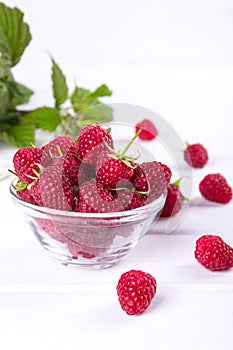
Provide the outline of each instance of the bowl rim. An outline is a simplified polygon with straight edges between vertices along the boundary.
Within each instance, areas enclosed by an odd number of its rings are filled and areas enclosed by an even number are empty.
[[[100,219],[118,217],[125,217],[143,214],[148,211],[149,212],[154,210],[157,206],[159,210],[162,209],[162,205],[165,201],[167,193],[167,189],[153,202],[137,208],[130,210],[116,212],[98,213],[83,213],[71,211],[65,211],[57,209],[54,209],[30,203],[24,200],[17,196],[17,192],[14,187],[14,183],[17,182],[17,179],[14,179],[9,186],[9,190],[13,200],[22,206],[38,212],[42,212],[50,215],[71,217],[76,218],[89,218],[95,219],[99,218]]]

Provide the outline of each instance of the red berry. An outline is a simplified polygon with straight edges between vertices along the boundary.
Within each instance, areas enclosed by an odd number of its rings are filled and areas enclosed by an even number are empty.
[[[33,198],[38,205],[50,208],[61,210],[66,210],[71,211],[73,206],[75,197],[75,193],[69,180],[65,175],[62,169],[58,167],[48,166],[36,182],[31,189]]]
[[[218,271],[230,269],[233,265],[233,248],[228,245],[221,237],[214,235],[203,235],[196,241],[195,256],[198,262],[208,269],[214,271]]]
[[[64,223],[62,226],[62,224],[60,225],[54,222],[52,221],[54,220],[38,218],[36,220],[41,230],[43,230],[49,237],[58,241],[62,243],[66,243],[67,241],[67,239],[65,235],[64,234]]]
[[[73,186],[79,186],[86,179],[85,168],[82,164],[80,160],[77,156],[67,154],[66,156],[60,157],[56,159],[52,162],[52,166],[57,166],[62,168],[64,173],[68,178]]]
[[[187,163],[191,166],[195,168],[203,168],[206,164],[208,161],[208,154],[206,149],[202,144],[198,143],[196,144],[188,145],[184,152],[184,158]]]
[[[92,180],[88,182],[84,182],[79,189],[78,196],[78,202],[77,206],[76,211],[86,213],[99,213],[116,212],[121,211],[124,209],[121,202],[113,196],[111,192],[106,189],[101,185]]]
[[[74,150],[76,147],[76,145],[72,138],[68,136],[59,136],[51,141],[47,144],[41,147],[42,152],[43,150],[42,159],[42,164],[45,168],[46,167],[51,164],[54,159],[65,155],[71,150]]]
[[[168,184],[167,187],[167,195],[165,203],[162,211],[160,215],[162,217],[168,217],[173,216],[179,212],[182,208],[182,195],[178,187],[173,184]]]
[[[111,136],[109,132],[98,125],[91,124],[86,126],[80,130],[80,133],[78,137],[78,153],[80,157],[80,158],[84,159],[85,163],[90,164],[94,164],[96,163],[96,159],[97,157],[102,151],[107,149],[107,145],[113,148],[113,141]]]
[[[202,181],[200,182],[199,187],[200,192],[204,198],[210,201],[216,202],[219,203],[226,204],[231,201],[232,197],[232,190],[230,186],[228,184],[226,180],[221,174],[217,173],[215,174],[210,174],[206,175]]]
[[[84,225],[79,227],[77,231],[66,236],[70,238],[67,241],[68,248],[72,255],[72,259],[78,259],[80,256],[86,259],[91,259],[99,256],[104,253],[110,248],[113,241],[116,235],[116,231],[107,228],[103,228],[100,226],[86,227]]]
[[[17,193],[18,196],[25,201],[32,204],[36,204],[36,203],[33,197],[30,189],[26,188],[25,189],[21,191],[22,190],[18,190]]]
[[[19,178],[21,182],[31,183],[36,177],[35,171],[37,173],[41,172],[40,171],[38,164],[42,163],[41,162],[42,153],[41,149],[34,147],[28,147],[26,148],[22,148],[17,151],[14,156],[13,159],[14,168],[15,172]]]
[[[146,195],[142,195],[134,191],[132,191],[125,189],[126,190],[122,190],[117,193],[117,197],[120,201],[122,204],[124,208],[124,210],[132,210],[143,206],[147,204],[147,197]]]
[[[137,133],[140,128],[142,129],[138,137],[143,140],[149,141],[154,139],[158,135],[158,131],[153,122],[148,119],[144,119],[144,120],[138,123],[135,128]]]
[[[134,168],[133,164],[129,162],[125,162],[124,160],[118,159],[111,156],[109,151],[103,151],[97,159],[97,163],[96,167],[97,169],[96,178],[97,182],[107,188],[111,189],[115,189],[119,181],[124,180],[131,180],[134,173]]]
[[[172,172],[170,168],[165,164],[161,162],[158,162],[158,166],[159,164],[162,168],[164,173],[166,183],[169,184],[170,181],[172,176]]]
[[[161,194],[165,192],[167,184],[168,177],[170,181],[170,176],[167,171],[167,169],[164,173],[164,167],[158,162],[155,161],[151,162],[146,162],[141,164],[136,167],[132,180],[132,183],[136,190],[136,191],[148,193],[148,203],[149,203],[160,197]]]
[[[131,315],[140,314],[146,310],[149,306],[152,300],[155,295],[157,286],[155,278],[151,274],[144,272],[140,270],[130,270],[130,271],[123,273],[120,278],[117,285],[117,291],[118,299],[122,309],[128,314]]]

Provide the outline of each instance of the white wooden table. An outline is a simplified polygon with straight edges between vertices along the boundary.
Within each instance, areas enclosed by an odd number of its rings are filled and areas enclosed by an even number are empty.
[[[233,159],[232,122],[233,69],[221,67],[209,68],[202,67],[168,68],[169,72],[163,67],[146,67],[142,69],[122,67],[109,68],[105,67],[103,71],[117,93],[112,101],[135,102],[138,98],[143,106],[153,108],[177,127],[180,134],[192,141],[204,141],[211,155],[208,167],[194,172],[194,186],[191,205],[185,218],[176,230],[169,234],[165,233],[166,220],[159,221],[128,256],[117,265],[109,269],[96,271],[79,269],[63,266],[52,260],[40,246],[26,224],[20,212],[12,203],[9,194],[10,177],[0,180],[0,349],[50,349],[87,348],[91,346],[97,349],[126,349],[140,349],[144,347],[151,349],[190,349],[232,349],[233,337],[233,270],[214,273],[205,269],[196,262],[193,253],[196,239],[202,234],[213,233],[220,235],[233,245],[233,202],[227,205],[217,205],[205,202],[198,193],[197,184],[207,172],[222,172],[233,185],[232,163]],[[118,303],[116,292],[116,284],[121,274],[131,268],[144,270],[154,275],[158,284],[157,294],[148,311],[139,316],[128,316],[121,309]],[[148,84],[157,93],[143,96],[136,90],[134,78],[136,72],[142,80],[150,76]],[[0,167],[11,166],[10,161],[16,149],[0,144]],[[99,70],[83,66],[82,73],[89,80],[99,81]],[[38,73],[39,97],[32,102],[41,103],[40,98],[46,95]],[[121,91],[120,71],[125,73],[126,86]],[[179,78],[176,97],[174,88],[177,75]],[[124,97],[127,90],[129,98]]]

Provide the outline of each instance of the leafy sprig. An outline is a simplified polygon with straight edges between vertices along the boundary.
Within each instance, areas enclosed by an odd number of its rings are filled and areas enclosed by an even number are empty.
[[[23,21],[24,15],[18,8],[10,8],[0,2],[0,141],[4,141],[17,147],[23,147],[35,142],[35,130],[40,129],[52,132],[56,130],[62,134],[69,134],[75,138],[80,128],[87,124],[107,122],[112,119],[112,109],[98,99],[105,96],[111,96],[112,92],[105,84],[99,86],[96,90],[92,91],[75,86],[73,91],[69,94],[69,89],[67,85],[66,78],[61,69],[51,56],[52,70],[51,76],[52,82],[52,89],[54,100],[54,106],[44,106],[31,110],[22,110],[17,107],[28,103],[33,92],[31,89],[20,83],[15,81],[14,77],[11,70],[19,61],[24,51],[31,41],[31,35],[29,25]]]

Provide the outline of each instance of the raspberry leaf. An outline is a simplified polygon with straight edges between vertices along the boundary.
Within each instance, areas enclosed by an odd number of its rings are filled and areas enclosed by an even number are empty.
[[[24,14],[17,8],[9,8],[4,4],[0,2],[0,52],[4,54],[11,62],[11,67],[15,66],[18,62],[25,49],[28,45],[31,40],[31,36],[28,24],[23,21]]]
[[[9,91],[7,87],[6,83],[0,81],[0,119],[1,121],[1,116],[5,116],[4,115],[8,107],[9,101]]]
[[[55,101],[55,107],[58,108],[68,99],[68,87],[66,81],[66,79],[62,71],[52,57],[52,84],[53,94]]]
[[[57,109],[49,107],[41,107],[36,109],[29,114],[21,118],[24,120],[24,121],[34,123],[36,127],[41,129],[44,130],[50,131],[54,131],[61,122],[62,120],[59,112]]]
[[[33,94],[33,91],[24,85],[16,82],[14,81],[12,81],[8,83],[8,87],[11,97],[10,101],[10,105],[9,107],[10,109],[14,109],[16,106],[28,103],[32,94]]]
[[[103,84],[97,88],[92,94],[93,97],[97,97],[97,98],[99,97],[110,96],[112,95],[112,91],[106,86],[108,85]]]
[[[35,128],[33,124],[29,123],[20,123],[22,124],[14,125],[10,126],[7,130],[8,131],[0,131],[0,140],[2,140],[14,146],[19,147],[23,147],[26,145],[31,145],[31,143],[34,143],[34,134]]]

